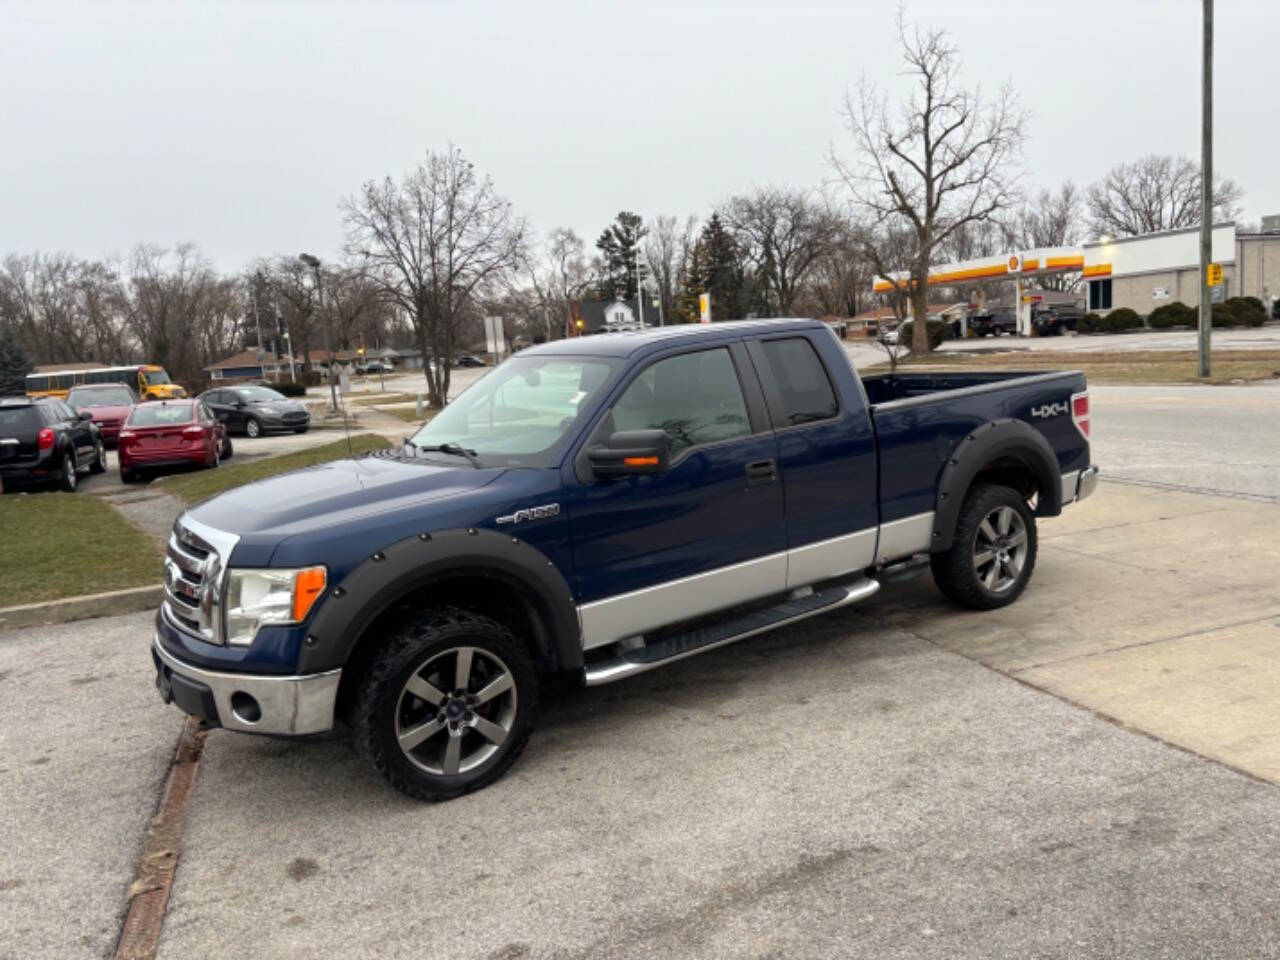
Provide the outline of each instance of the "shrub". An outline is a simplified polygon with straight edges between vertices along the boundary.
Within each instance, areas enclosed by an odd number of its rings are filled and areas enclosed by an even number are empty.
[[[1236,314],[1224,303],[1214,305],[1211,315],[1211,326],[1218,329],[1235,327],[1239,325],[1240,321]],[[1189,309],[1187,322],[1194,327],[1198,327],[1199,321],[1199,309],[1198,307]]]
[[[1154,329],[1166,329],[1173,326],[1187,324],[1187,318],[1191,308],[1179,301],[1173,301],[1156,308],[1147,318],[1148,325]]]
[[[1228,298],[1227,297],[1226,304],[1232,311],[1238,315],[1248,311],[1253,311],[1265,313],[1265,309],[1261,300],[1252,296],[1237,296]]]
[[[1078,321],[1076,329],[1078,333],[1096,333],[1102,331],[1104,318],[1100,315],[1094,312],[1089,312]]]
[[[928,342],[931,350],[937,349],[943,341],[950,338],[950,327],[944,320],[927,320]],[[912,341],[913,321],[907,320],[899,326],[899,344],[910,347]]]
[[[1122,307],[1110,311],[1105,318],[1105,328],[1110,332],[1116,332],[1143,327],[1143,319],[1137,312],[1129,308]]]

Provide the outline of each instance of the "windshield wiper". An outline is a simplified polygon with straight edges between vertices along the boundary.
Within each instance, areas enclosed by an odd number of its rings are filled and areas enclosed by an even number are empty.
[[[476,451],[465,448],[456,443],[449,442],[443,444],[424,446],[412,444],[415,450],[426,452],[439,452],[454,456],[464,457],[477,469],[482,469],[481,464],[477,457]]]

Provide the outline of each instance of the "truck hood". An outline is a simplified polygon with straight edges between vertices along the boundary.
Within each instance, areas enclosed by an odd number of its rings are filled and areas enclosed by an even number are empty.
[[[458,467],[422,461],[405,461],[383,455],[330,462],[236,488],[202,503],[190,511],[193,518],[214,528],[243,536],[260,535],[282,538],[319,527],[347,523],[367,516],[468,493],[490,484],[505,471],[498,469],[476,469],[464,462]]]

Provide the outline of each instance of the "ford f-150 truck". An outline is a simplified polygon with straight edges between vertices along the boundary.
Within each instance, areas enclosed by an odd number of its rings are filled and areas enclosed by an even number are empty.
[[[1088,393],[1082,373],[897,373],[859,378],[835,336],[823,324],[796,319],[690,326],[562,340],[525,349],[480,379],[399,447],[243,486],[203,502],[177,519],[167,546],[164,601],[156,619],[152,650],[161,696],[214,727],[299,738],[326,734],[343,720],[359,749],[395,788],[420,799],[446,799],[491,783],[512,764],[530,736],[538,704],[540,675],[567,675],[589,685],[613,681],[866,599],[887,582],[929,568],[942,592],[960,606],[989,610],[1015,601],[1033,573],[1038,521],[1091,494],[1098,471],[1090,462]]]

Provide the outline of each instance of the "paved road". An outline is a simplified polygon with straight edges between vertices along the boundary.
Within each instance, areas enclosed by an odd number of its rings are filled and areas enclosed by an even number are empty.
[[[1222,493],[1238,493],[1280,500],[1280,381],[1242,386],[1099,386],[1090,388],[1093,411],[1093,457],[1109,477],[1167,484]]]

